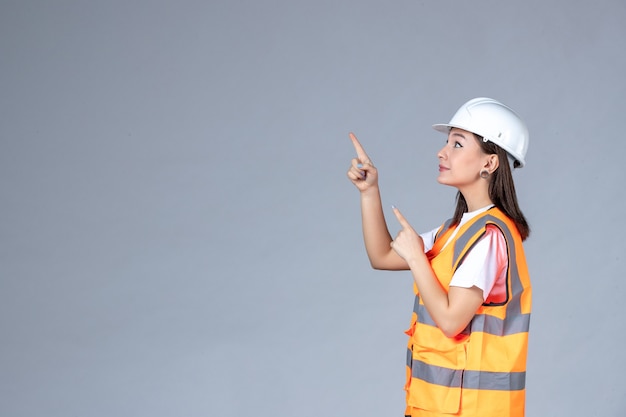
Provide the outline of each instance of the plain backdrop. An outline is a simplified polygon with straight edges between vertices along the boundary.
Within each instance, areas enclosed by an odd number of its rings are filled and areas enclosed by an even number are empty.
[[[390,205],[399,207],[418,231],[431,230],[452,215],[456,190],[437,184],[437,152],[446,140],[430,125],[448,121],[459,106],[471,97],[488,96],[507,103],[525,119],[532,134],[526,167],[514,173],[520,203],[533,228],[526,249],[534,290],[527,382],[527,416],[626,416],[624,281],[625,182],[623,121],[626,108],[626,3],[622,1],[450,1],[264,0],[154,1],[0,0],[0,415],[9,417],[210,416],[399,416],[403,413],[406,336],[413,298],[409,273],[372,271],[362,244],[358,192],[344,175],[354,154],[347,132],[355,132],[380,171],[382,196],[391,233],[399,230]]]

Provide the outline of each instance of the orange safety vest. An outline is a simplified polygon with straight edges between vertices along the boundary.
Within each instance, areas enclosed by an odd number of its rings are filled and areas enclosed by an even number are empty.
[[[478,215],[463,225],[451,242],[442,248],[454,229],[448,220],[439,230],[433,247],[427,254],[434,272],[444,289],[448,291],[453,274],[476,242],[484,235],[487,225],[494,225],[501,230],[506,240],[508,255],[508,266],[506,288],[506,301],[498,304],[483,304],[463,332],[452,338],[447,338],[431,319],[414,285],[416,295],[411,327],[406,332],[409,336],[407,360],[407,408],[406,415],[430,417],[440,416],[519,417],[524,415],[525,401],[525,379],[529,325],[531,309],[531,286],[521,238],[514,223],[501,211],[494,207]]]

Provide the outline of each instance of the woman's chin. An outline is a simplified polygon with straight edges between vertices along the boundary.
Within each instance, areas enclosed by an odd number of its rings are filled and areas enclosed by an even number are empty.
[[[453,187],[458,188],[458,184],[454,182],[449,180],[450,179],[442,178],[440,175],[437,179],[437,182],[440,184]]]

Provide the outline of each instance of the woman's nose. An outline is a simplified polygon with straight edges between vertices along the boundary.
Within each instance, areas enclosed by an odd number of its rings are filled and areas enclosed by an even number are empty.
[[[445,146],[441,148],[437,154],[438,159],[445,159],[446,155],[445,150],[446,152],[446,146]]]

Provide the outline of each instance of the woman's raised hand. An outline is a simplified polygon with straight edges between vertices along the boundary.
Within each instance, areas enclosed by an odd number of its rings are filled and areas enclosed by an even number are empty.
[[[349,135],[355,149],[357,156],[356,158],[352,159],[350,168],[347,173],[348,177],[357,188],[362,192],[378,185],[378,174],[377,170],[373,165],[369,157],[356,137],[352,132]]]

